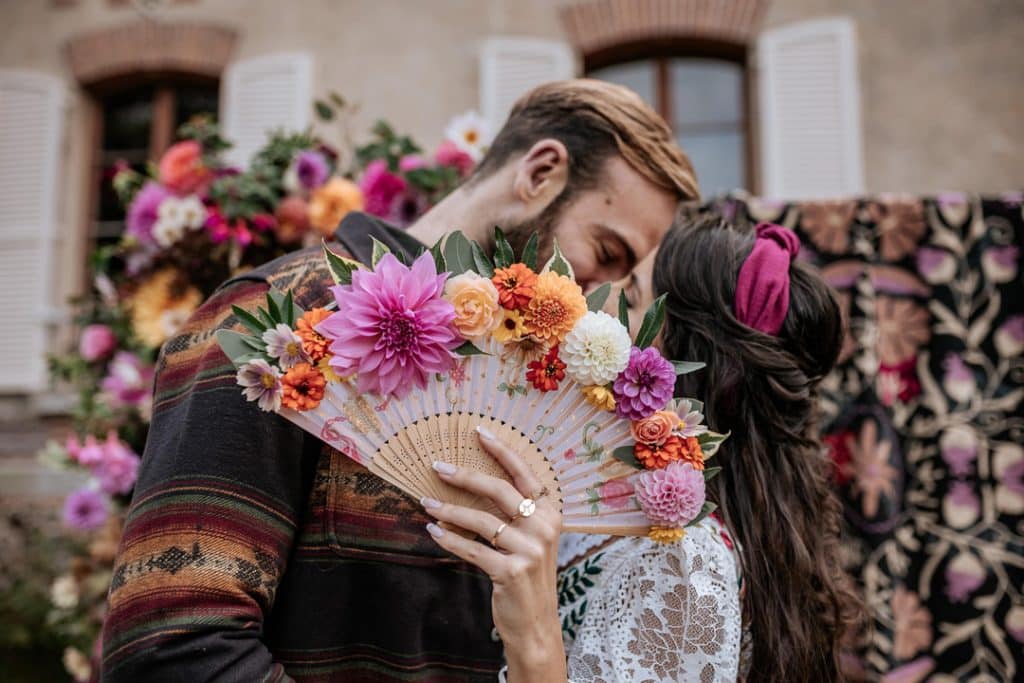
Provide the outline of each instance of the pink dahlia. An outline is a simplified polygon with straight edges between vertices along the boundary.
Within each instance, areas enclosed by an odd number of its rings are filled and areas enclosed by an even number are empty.
[[[620,417],[632,420],[641,420],[664,408],[671,399],[673,394],[676,376],[672,364],[661,356],[657,348],[651,347],[642,350],[635,347],[631,351],[628,365],[615,380],[613,386],[613,393],[616,403],[616,413]]]
[[[405,191],[407,184],[404,178],[391,172],[388,168],[386,161],[377,159],[369,163],[360,182],[360,187],[365,198],[365,209],[368,213],[383,218],[388,217],[396,197]]]
[[[704,477],[702,472],[696,470],[687,462],[676,461],[670,463],[664,468],[645,471],[636,477],[634,484],[636,497],[643,511],[654,524],[678,528],[686,525],[698,516],[706,499]]]
[[[331,342],[329,349],[333,355],[328,364],[341,376],[356,374],[359,391],[402,398],[416,385],[425,389],[429,375],[448,372],[454,361],[451,351],[463,343],[454,326],[455,311],[453,305],[442,298],[447,275],[436,273],[435,265],[429,253],[424,253],[410,267],[404,266],[391,254],[386,254],[373,271],[355,270],[351,285],[331,287],[339,310],[314,328]]]

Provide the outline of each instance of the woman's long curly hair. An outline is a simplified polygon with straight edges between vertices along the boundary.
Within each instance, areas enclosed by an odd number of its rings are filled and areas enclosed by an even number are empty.
[[[840,665],[841,643],[860,619],[861,605],[839,563],[840,506],[830,485],[830,466],[818,437],[816,387],[837,361],[843,336],[840,310],[831,290],[809,266],[795,260],[790,269],[790,305],[781,332],[773,337],[738,322],[733,311],[739,269],[754,247],[754,232],[735,228],[715,215],[680,217],[660,248],[653,275],[655,293],[667,295],[662,344],[666,357],[706,362],[706,369],[680,378],[683,395],[703,397],[708,425],[714,430],[732,432],[714,459],[723,471],[709,482],[708,495],[719,507],[725,523],[742,546],[741,559],[746,588],[745,607],[753,642],[752,681],[843,681]]]

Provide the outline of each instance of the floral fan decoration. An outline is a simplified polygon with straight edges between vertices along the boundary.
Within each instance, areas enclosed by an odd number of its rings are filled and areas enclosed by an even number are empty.
[[[700,402],[672,398],[677,375],[701,369],[702,364],[668,361],[652,344],[665,318],[663,297],[648,310],[635,340],[629,336],[625,299],[620,297],[618,319],[601,310],[611,290],[607,283],[585,297],[558,245],[545,267],[537,269],[538,238],[534,234],[518,259],[499,229],[493,259],[458,231],[408,261],[376,242],[370,269],[324,249],[336,285],[332,288],[336,309],[299,310],[290,294],[270,290],[265,309],[233,311],[247,332],[220,330],[217,340],[238,369],[237,379],[246,399],[291,421],[417,499],[424,496],[492,511],[491,503],[440,482],[431,466],[436,459],[508,478],[501,468],[478,444],[474,428],[484,425],[524,457],[562,507],[564,531],[650,536],[657,541],[673,541],[715,508],[705,497],[705,482],[719,470],[704,465],[726,437],[703,427]]]

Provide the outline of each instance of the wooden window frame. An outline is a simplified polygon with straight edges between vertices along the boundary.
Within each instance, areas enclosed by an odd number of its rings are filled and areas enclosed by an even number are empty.
[[[649,60],[654,62],[656,83],[656,110],[671,125],[673,118],[670,79],[670,60],[674,58],[703,58],[720,60],[735,63],[743,69],[741,100],[742,126],[744,134],[744,154],[743,183],[746,189],[755,194],[757,181],[755,151],[755,117],[752,72],[752,55],[747,45],[720,40],[701,38],[660,38],[623,43],[591,52],[583,56],[584,73],[588,74],[595,70],[631,62]]]

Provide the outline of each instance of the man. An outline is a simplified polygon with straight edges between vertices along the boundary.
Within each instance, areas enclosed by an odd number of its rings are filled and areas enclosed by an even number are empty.
[[[414,501],[320,441],[242,398],[233,368],[214,341],[214,330],[236,325],[231,304],[251,309],[262,301],[269,286],[294,292],[298,304],[307,309],[328,304],[330,280],[317,249],[292,254],[226,283],[164,347],[159,365],[150,436],[115,568],[103,641],[105,681],[493,681],[501,662],[502,646],[492,636],[489,581],[481,573],[439,550],[425,535],[426,517]],[[404,233],[361,214],[347,217],[336,237],[349,255],[368,262],[372,235],[395,250],[410,252],[456,228],[484,244],[493,243],[493,226],[502,226],[518,247],[537,229],[546,252],[556,238],[585,289],[626,275],[637,261],[657,246],[672,219],[676,202],[698,196],[693,170],[663,121],[632,92],[610,84],[581,80],[544,85],[521,98],[471,179]]]

